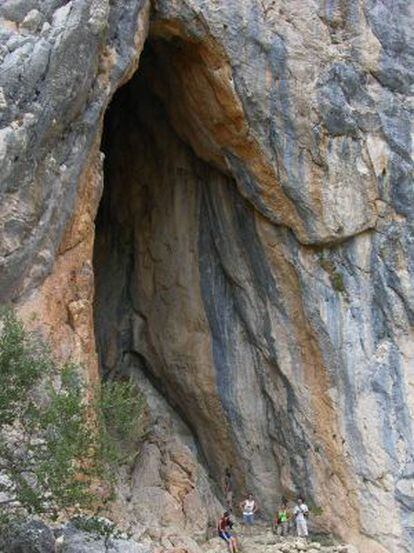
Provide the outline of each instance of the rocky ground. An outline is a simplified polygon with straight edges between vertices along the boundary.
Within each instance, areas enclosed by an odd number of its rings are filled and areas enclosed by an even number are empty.
[[[52,528],[35,519],[19,525],[11,526],[6,534],[0,535],[0,553],[189,553],[195,551],[199,553],[227,553],[227,546],[219,537],[214,537],[204,543],[194,544],[187,544],[164,540],[158,543],[147,538],[136,540],[120,533],[106,533],[102,531],[106,526],[102,523],[100,532],[97,528],[82,529],[73,523],[68,523],[60,527]],[[272,532],[267,525],[259,524],[254,527],[254,533],[250,535],[246,534],[236,525],[235,531],[239,544],[239,553],[360,553],[356,547],[339,543],[330,535],[312,534],[308,540],[300,539],[294,536],[281,537]]]
[[[264,527],[255,527],[255,533],[251,536],[238,533],[238,537],[240,549],[240,553],[297,553],[301,552],[314,553],[322,552],[327,553],[359,553],[355,546],[336,543],[334,539],[330,536],[310,537],[308,541],[291,536],[285,537],[280,537]],[[205,553],[221,553],[225,552],[225,547],[223,542],[220,538],[216,537],[207,542],[202,548]]]

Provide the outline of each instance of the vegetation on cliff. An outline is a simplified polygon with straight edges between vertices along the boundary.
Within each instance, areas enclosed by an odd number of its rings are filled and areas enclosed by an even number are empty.
[[[83,510],[94,512],[111,497],[114,480],[114,466],[123,463],[128,450],[127,444],[137,443],[143,431],[145,412],[144,401],[133,382],[104,382],[89,394],[79,366],[68,364],[59,368],[53,361],[45,345],[25,330],[23,324],[12,311],[5,311],[0,316],[0,486],[0,523],[22,514],[42,514],[53,518],[63,511],[73,514]]]

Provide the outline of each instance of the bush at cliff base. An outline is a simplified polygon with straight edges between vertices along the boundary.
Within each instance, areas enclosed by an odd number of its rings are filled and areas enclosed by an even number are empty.
[[[94,400],[88,402],[81,368],[70,364],[60,367],[55,364],[45,345],[25,330],[23,324],[11,310],[0,312],[0,523],[7,524],[17,516],[42,515],[53,518],[65,511],[69,513],[86,510],[92,512],[110,498],[113,485],[114,465],[126,462],[125,454],[132,446],[136,448],[143,431],[145,409],[143,398],[131,381],[104,383],[94,392]],[[128,442],[129,448],[122,446]]]

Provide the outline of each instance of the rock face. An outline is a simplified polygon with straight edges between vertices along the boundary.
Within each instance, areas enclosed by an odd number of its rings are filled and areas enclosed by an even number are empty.
[[[79,529],[70,522],[55,532],[60,535],[56,538],[52,530],[43,523],[35,520],[25,522],[11,526],[5,535],[0,535],[0,553],[147,553],[151,550],[149,544],[139,543],[126,537],[104,536],[94,533],[83,531]]]
[[[55,553],[55,540],[52,531],[44,524],[38,521],[33,520],[26,523],[9,527],[5,534],[0,536],[0,551],[10,553]]]
[[[145,395],[149,411],[148,432],[149,436],[139,451],[132,469],[121,474],[116,503],[112,508],[111,517],[120,527],[127,527],[135,539],[141,544],[160,544],[164,550],[183,550],[196,553],[201,553],[199,546],[216,526],[216,519],[222,508],[217,498],[217,488],[203,466],[202,453],[196,440],[188,427],[154,388],[142,372],[137,370],[133,363],[124,358],[124,370],[128,365],[132,376],[136,378],[140,389]]]
[[[56,541],[56,553],[149,553],[151,550],[148,545],[138,544],[133,540],[125,538],[107,537],[102,536],[89,532],[82,531],[75,527],[69,523],[62,530],[59,537]]]
[[[176,415],[191,433],[193,476],[180,472],[183,442],[174,454],[174,425],[146,447],[130,501],[137,521],[151,483],[180,507],[180,522],[164,520],[163,527],[178,523],[182,535],[195,533],[186,523],[194,504],[204,515],[199,535],[205,533],[215,505],[206,472],[220,484],[225,466],[231,462],[240,494],[248,488],[256,494],[264,512],[270,514],[280,496],[303,492],[310,502],[323,507],[320,525],[360,547],[361,553],[409,553],[413,541],[414,473],[413,417],[414,413],[414,192],[412,182],[409,92],[413,74],[408,3],[292,0],[173,0],[113,2],[102,0],[4,0],[0,6],[0,225],[0,293],[2,301],[11,301],[51,339],[58,357],[80,359],[96,379],[98,364],[103,372],[131,372],[158,389]],[[207,503],[190,487],[207,489]]]

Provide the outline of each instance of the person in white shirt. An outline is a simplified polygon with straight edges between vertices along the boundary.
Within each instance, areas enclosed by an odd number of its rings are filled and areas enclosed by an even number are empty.
[[[243,514],[243,520],[246,530],[249,529],[249,533],[251,534],[252,525],[254,524],[254,519],[255,515],[258,510],[258,506],[251,493],[248,494],[248,498],[240,503],[240,508]]]
[[[309,515],[309,510],[307,506],[304,502],[302,498],[298,498],[297,503],[294,508],[293,513],[298,537],[307,537],[308,535],[307,520],[306,520]]]

